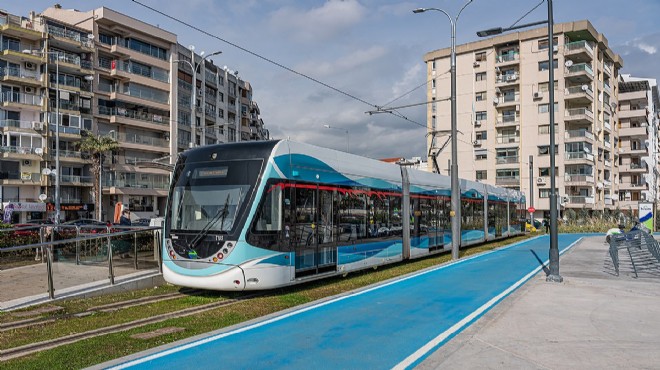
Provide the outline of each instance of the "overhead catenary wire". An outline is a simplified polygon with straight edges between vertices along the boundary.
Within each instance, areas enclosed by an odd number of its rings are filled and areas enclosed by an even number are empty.
[[[309,80],[350,98],[367,105],[378,110],[382,108],[381,106],[371,103],[352,94],[335,87],[303,73],[295,70],[271,59],[250,50],[230,41],[210,33],[194,25],[170,15],[143,3],[137,0],[131,0],[135,3],[176,22],[182,24],[203,34],[232,46],[251,55],[281,68],[287,71]],[[422,127],[426,128],[426,125],[423,125],[400,114],[396,114],[391,111],[389,113],[395,116]]]

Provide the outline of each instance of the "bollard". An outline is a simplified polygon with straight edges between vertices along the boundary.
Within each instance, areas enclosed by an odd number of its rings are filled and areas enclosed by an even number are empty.
[[[80,263],[80,242],[78,241],[76,241],[76,265],[79,265]],[[77,225],[75,226],[76,230],[76,239],[79,239],[80,237],[80,227]]]
[[[163,272],[163,267],[162,269],[163,260],[161,247],[159,242],[160,240],[160,230],[155,230],[154,234],[155,236],[155,246],[156,256],[158,264],[159,272],[161,275]]]
[[[112,237],[108,236],[107,241],[108,258],[109,276],[110,284],[114,286],[114,280],[113,261],[113,254],[112,247],[111,238]]]
[[[137,238],[137,233],[138,232],[134,231],[133,235],[134,263],[134,267],[136,271],[138,268],[138,257]]]
[[[50,299],[54,299],[54,291],[53,270],[52,266],[53,262],[53,246],[52,244],[48,246],[47,247],[47,265],[48,287],[48,291],[49,297]]]

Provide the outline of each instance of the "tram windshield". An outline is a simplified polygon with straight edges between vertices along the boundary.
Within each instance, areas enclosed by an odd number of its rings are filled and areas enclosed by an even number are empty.
[[[247,172],[249,166],[232,163],[199,163],[186,166],[180,173],[173,190],[171,201],[171,229],[181,231],[230,232],[234,226],[235,219],[252,185],[249,180],[252,176]]]

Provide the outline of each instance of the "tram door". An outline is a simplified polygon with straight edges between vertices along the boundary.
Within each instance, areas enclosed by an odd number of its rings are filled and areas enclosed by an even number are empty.
[[[333,204],[333,191],[320,191],[317,186],[308,188],[296,188],[295,202],[296,206],[296,240],[295,244],[296,262],[296,277],[308,276],[323,272],[336,270],[336,250],[335,246],[336,232],[335,222],[336,214]]]

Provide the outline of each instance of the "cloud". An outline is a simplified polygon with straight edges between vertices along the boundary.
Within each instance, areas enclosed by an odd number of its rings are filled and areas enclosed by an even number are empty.
[[[276,32],[282,32],[287,34],[294,39],[300,42],[317,42],[329,39],[357,24],[361,21],[366,12],[365,8],[357,1],[353,0],[329,0],[319,7],[306,10],[289,7],[281,8],[273,12],[270,16],[270,23]]]
[[[295,69],[303,73],[312,75],[316,77],[322,77],[350,71],[383,58],[387,51],[383,46],[372,46],[366,49],[356,50],[349,54],[343,56],[334,61],[322,61],[324,62],[306,60],[306,61],[297,65]]]
[[[647,44],[643,42],[638,42],[640,43],[635,44],[635,46],[644,52],[645,52],[652,55],[655,54],[657,50],[656,47]]]

